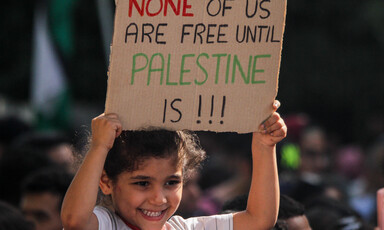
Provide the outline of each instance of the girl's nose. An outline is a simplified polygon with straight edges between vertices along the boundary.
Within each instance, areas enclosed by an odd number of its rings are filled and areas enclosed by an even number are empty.
[[[161,205],[167,203],[167,201],[165,193],[163,190],[164,189],[154,189],[153,194],[152,192],[150,202],[155,205]]]

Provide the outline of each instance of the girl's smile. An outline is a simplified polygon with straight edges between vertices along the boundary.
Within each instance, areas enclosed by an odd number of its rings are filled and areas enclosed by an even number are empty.
[[[151,211],[142,209],[138,209],[142,212],[144,218],[145,218],[150,221],[157,221],[161,219],[162,219],[165,214],[167,209],[160,211]]]

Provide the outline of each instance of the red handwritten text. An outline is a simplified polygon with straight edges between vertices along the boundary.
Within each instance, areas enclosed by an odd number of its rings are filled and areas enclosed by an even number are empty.
[[[192,8],[193,7],[186,2],[189,0],[175,0],[178,2],[175,4],[174,0],[141,0],[141,4],[140,6],[138,0],[129,0],[129,11],[128,13],[129,17],[132,17],[132,12],[135,8],[140,16],[144,16],[145,13],[148,17],[153,17],[159,15],[162,11],[164,16],[167,16],[168,10],[170,7],[177,17],[181,14],[181,16],[188,17],[192,17],[195,15],[192,13],[186,11]]]

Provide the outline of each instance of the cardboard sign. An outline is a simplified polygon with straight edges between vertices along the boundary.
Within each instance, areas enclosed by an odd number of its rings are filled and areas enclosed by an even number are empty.
[[[242,133],[257,131],[259,124],[272,113],[272,104],[276,96],[285,21],[286,0],[117,0],[113,40],[111,52],[105,113],[118,113],[125,130],[133,130],[151,127],[160,127],[176,130],[188,129],[193,130],[207,130],[221,132],[232,131]]]

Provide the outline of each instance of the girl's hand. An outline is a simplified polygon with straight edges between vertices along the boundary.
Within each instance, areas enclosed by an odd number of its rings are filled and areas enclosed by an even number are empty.
[[[287,128],[284,121],[276,111],[280,105],[279,101],[275,100],[273,104],[273,108],[275,111],[269,118],[260,125],[259,130],[258,132],[254,132],[253,135],[253,140],[254,144],[261,144],[265,146],[268,146],[273,147],[279,142],[286,137],[287,133]]]
[[[102,114],[92,120],[92,147],[101,148],[105,149],[107,152],[112,148],[115,138],[116,138],[121,134],[122,130],[122,126],[118,117],[117,114],[116,114],[110,113],[112,114]]]

